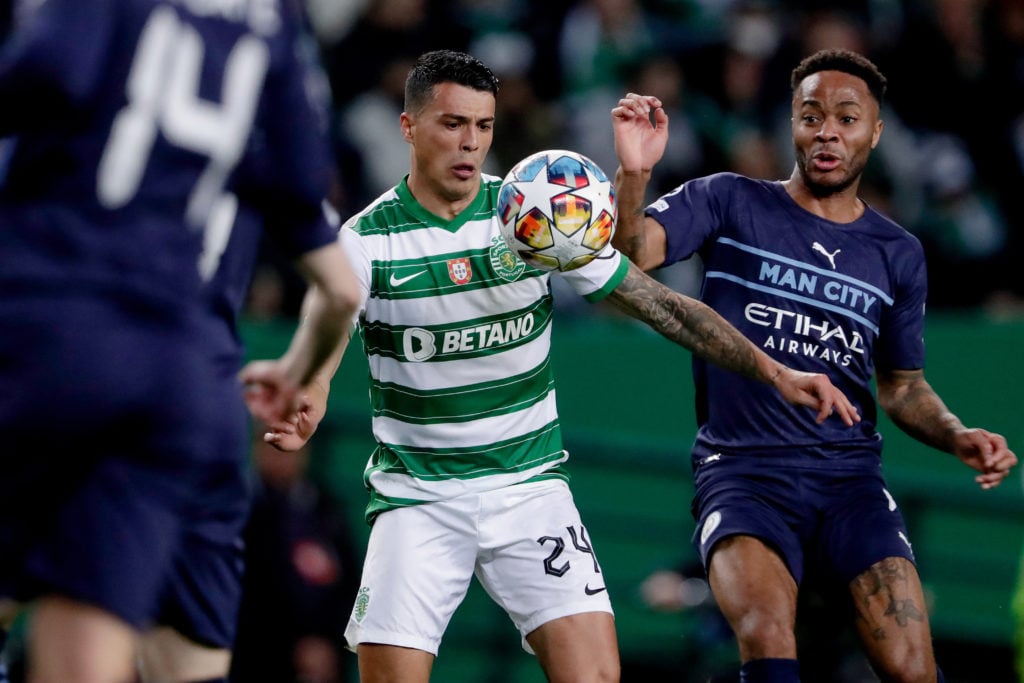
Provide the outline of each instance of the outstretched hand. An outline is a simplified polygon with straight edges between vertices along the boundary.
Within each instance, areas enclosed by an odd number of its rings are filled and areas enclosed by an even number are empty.
[[[817,410],[816,423],[821,424],[831,415],[836,414],[849,427],[861,421],[859,413],[843,392],[834,386],[827,376],[823,374],[798,371],[784,366],[773,380],[773,384],[786,400],[792,404],[808,406]]]
[[[990,489],[1000,484],[1008,475],[1012,467],[1017,464],[1017,456],[1008,448],[1006,440],[1002,435],[989,432],[979,428],[969,428],[958,431],[954,437],[953,452],[961,461],[981,473],[974,480],[984,489]]]
[[[668,115],[662,107],[662,102],[656,97],[628,93],[611,112],[614,137],[614,145],[621,169],[626,173],[646,172],[651,170],[662,157],[668,140]]]

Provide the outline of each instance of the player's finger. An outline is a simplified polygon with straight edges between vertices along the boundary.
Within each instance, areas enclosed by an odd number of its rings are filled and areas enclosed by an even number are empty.
[[[996,471],[999,472],[1009,472],[1010,469],[1017,464],[1017,458],[1011,451],[1003,450],[993,454],[989,461],[985,463],[985,468],[986,472]]]
[[[818,404],[818,412],[816,420],[817,424],[822,424],[833,412],[833,406],[830,400],[825,397],[820,397]]]
[[[1002,435],[985,432],[986,442],[990,450],[985,457],[986,465],[993,467],[1001,462],[1007,469],[1016,463],[1016,456],[1008,448],[1005,439]]]
[[[644,107],[640,106],[635,102],[629,102],[618,109],[621,111],[621,118],[631,120],[641,119],[645,118],[647,112],[646,112]]]
[[[857,409],[842,392],[835,388],[832,390],[836,393],[835,409],[843,421],[848,427],[852,427],[862,419]]]
[[[1009,472],[1008,471],[992,472],[985,473],[975,477],[975,481],[985,490],[993,488],[997,486],[1005,479]]]

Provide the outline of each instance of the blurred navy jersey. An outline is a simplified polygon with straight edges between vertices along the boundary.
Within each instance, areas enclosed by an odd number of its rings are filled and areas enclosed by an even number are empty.
[[[207,300],[213,316],[213,325],[208,342],[219,363],[224,366],[226,372],[237,374],[244,356],[244,350],[238,332],[238,319],[243,310],[259,251],[263,233],[263,220],[259,214],[231,197],[220,205],[219,211],[211,218],[211,231],[220,235],[225,244],[217,258],[216,269],[203,286],[203,295]]]
[[[645,212],[666,227],[668,265],[699,252],[705,267],[701,298],[768,354],[795,369],[826,374],[854,402],[864,420],[848,429],[836,416],[817,426],[814,411],[789,404],[771,387],[694,359],[698,428],[695,461],[718,452],[765,455],[811,467],[878,463],[882,437],[875,431],[877,414],[871,383],[876,369],[915,369],[924,367],[923,335],[926,277],[923,252],[916,238],[869,206],[857,221],[842,225],[815,216],[796,205],[780,182],[753,180],[727,172],[689,181],[651,204]]]
[[[237,487],[248,437],[236,372],[240,353],[233,322],[251,271],[260,224],[271,230],[285,256],[301,254],[335,239],[320,210],[332,174],[323,101],[310,97],[318,73],[303,47],[294,6],[267,0],[157,2],[153,0],[50,0],[24,4],[0,53],[0,135],[5,135],[0,202],[0,422],[8,437],[0,463],[0,594],[25,599],[51,591],[102,607],[139,626],[153,617],[170,568],[206,505]],[[236,196],[248,221],[226,220]]]
[[[259,210],[273,210],[269,228],[280,231],[277,244],[290,256],[326,242],[319,206],[328,191],[332,166],[326,135],[325,97],[315,101],[311,85],[320,77],[299,36],[300,18],[292,4],[263,0],[158,2],[154,0],[49,0],[20,15],[0,57],[0,135],[9,135],[0,190],[0,283],[58,289],[70,286],[164,299],[181,306],[199,286],[201,263],[211,274],[224,240],[208,232],[211,217],[229,189]]]

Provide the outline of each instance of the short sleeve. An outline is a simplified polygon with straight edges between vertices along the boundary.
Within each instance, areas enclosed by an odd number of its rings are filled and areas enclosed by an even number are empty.
[[[561,273],[573,289],[588,301],[593,303],[601,300],[610,294],[624,279],[628,270],[628,260],[609,243],[601,251],[593,260],[581,267]]]

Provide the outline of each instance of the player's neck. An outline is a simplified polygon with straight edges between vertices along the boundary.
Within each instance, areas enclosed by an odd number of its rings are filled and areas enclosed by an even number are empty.
[[[864,203],[857,195],[858,183],[854,183],[843,190],[832,194],[820,195],[813,193],[796,174],[789,179],[781,183],[791,198],[803,209],[813,214],[830,221],[841,224],[856,221],[864,214],[866,207]]]
[[[447,192],[428,182],[423,181],[421,176],[412,172],[408,178],[407,185],[411,194],[422,207],[432,214],[447,221],[453,220],[465,210],[476,198],[480,190],[480,185],[478,181],[468,194]]]

